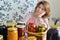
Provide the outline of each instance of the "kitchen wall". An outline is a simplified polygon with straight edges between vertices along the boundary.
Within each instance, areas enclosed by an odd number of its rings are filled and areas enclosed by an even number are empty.
[[[60,5],[60,0],[47,0],[50,4],[51,8],[51,12],[50,21],[49,20],[50,24],[50,25],[54,25],[56,22],[56,25],[60,25],[60,7],[59,3]]]
[[[46,0],[50,3],[51,7],[51,17],[60,18],[60,7],[59,3],[60,5],[60,0]]]
[[[41,0],[0,0],[0,21],[4,21],[13,20],[20,20],[22,18],[28,13],[33,11],[35,7],[37,2]]]

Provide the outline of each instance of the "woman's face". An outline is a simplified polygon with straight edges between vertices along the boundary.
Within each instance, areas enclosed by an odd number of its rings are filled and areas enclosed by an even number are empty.
[[[45,8],[43,4],[41,4],[37,7],[36,11],[36,15],[40,16],[41,15],[42,16],[46,13]]]

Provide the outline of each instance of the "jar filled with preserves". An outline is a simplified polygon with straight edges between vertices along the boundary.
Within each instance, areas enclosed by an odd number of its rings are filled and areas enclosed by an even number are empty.
[[[45,32],[47,29],[44,24],[39,24],[37,30],[37,32]]]
[[[6,40],[7,40],[7,28],[3,21],[0,21],[0,35],[3,35],[3,39]]]
[[[20,22],[17,23],[18,33],[18,38],[19,40],[22,39],[26,40],[25,37],[25,22],[18,21]]]
[[[9,29],[8,27],[8,32],[7,39],[10,40],[18,40],[18,32],[16,27],[10,27]]]
[[[46,31],[47,29],[44,24],[39,24],[37,28],[37,34],[38,32],[37,39],[38,40],[46,40]]]
[[[28,25],[27,26],[27,30],[30,32],[36,32],[36,26],[34,21],[29,21]]]
[[[28,37],[33,36],[35,36],[36,30],[36,26],[34,21],[30,20],[28,23],[27,27],[26,25],[27,29],[26,28],[28,36]]]

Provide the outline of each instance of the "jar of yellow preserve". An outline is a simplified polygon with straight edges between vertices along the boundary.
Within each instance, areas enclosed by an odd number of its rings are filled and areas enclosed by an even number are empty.
[[[9,40],[18,40],[18,33],[17,28],[13,27],[9,28],[8,29],[8,37],[7,35],[8,39]]]

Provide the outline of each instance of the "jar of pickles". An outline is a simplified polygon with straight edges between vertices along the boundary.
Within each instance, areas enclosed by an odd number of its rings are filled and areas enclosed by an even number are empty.
[[[37,30],[37,32],[45,32],[47,29],[44,24],[39,24]]]
[[[46,31],[47,29],[44,24],[39,24],[37,28],[37,34],[38,32],[37,39],[38,40],[46,40]]]

